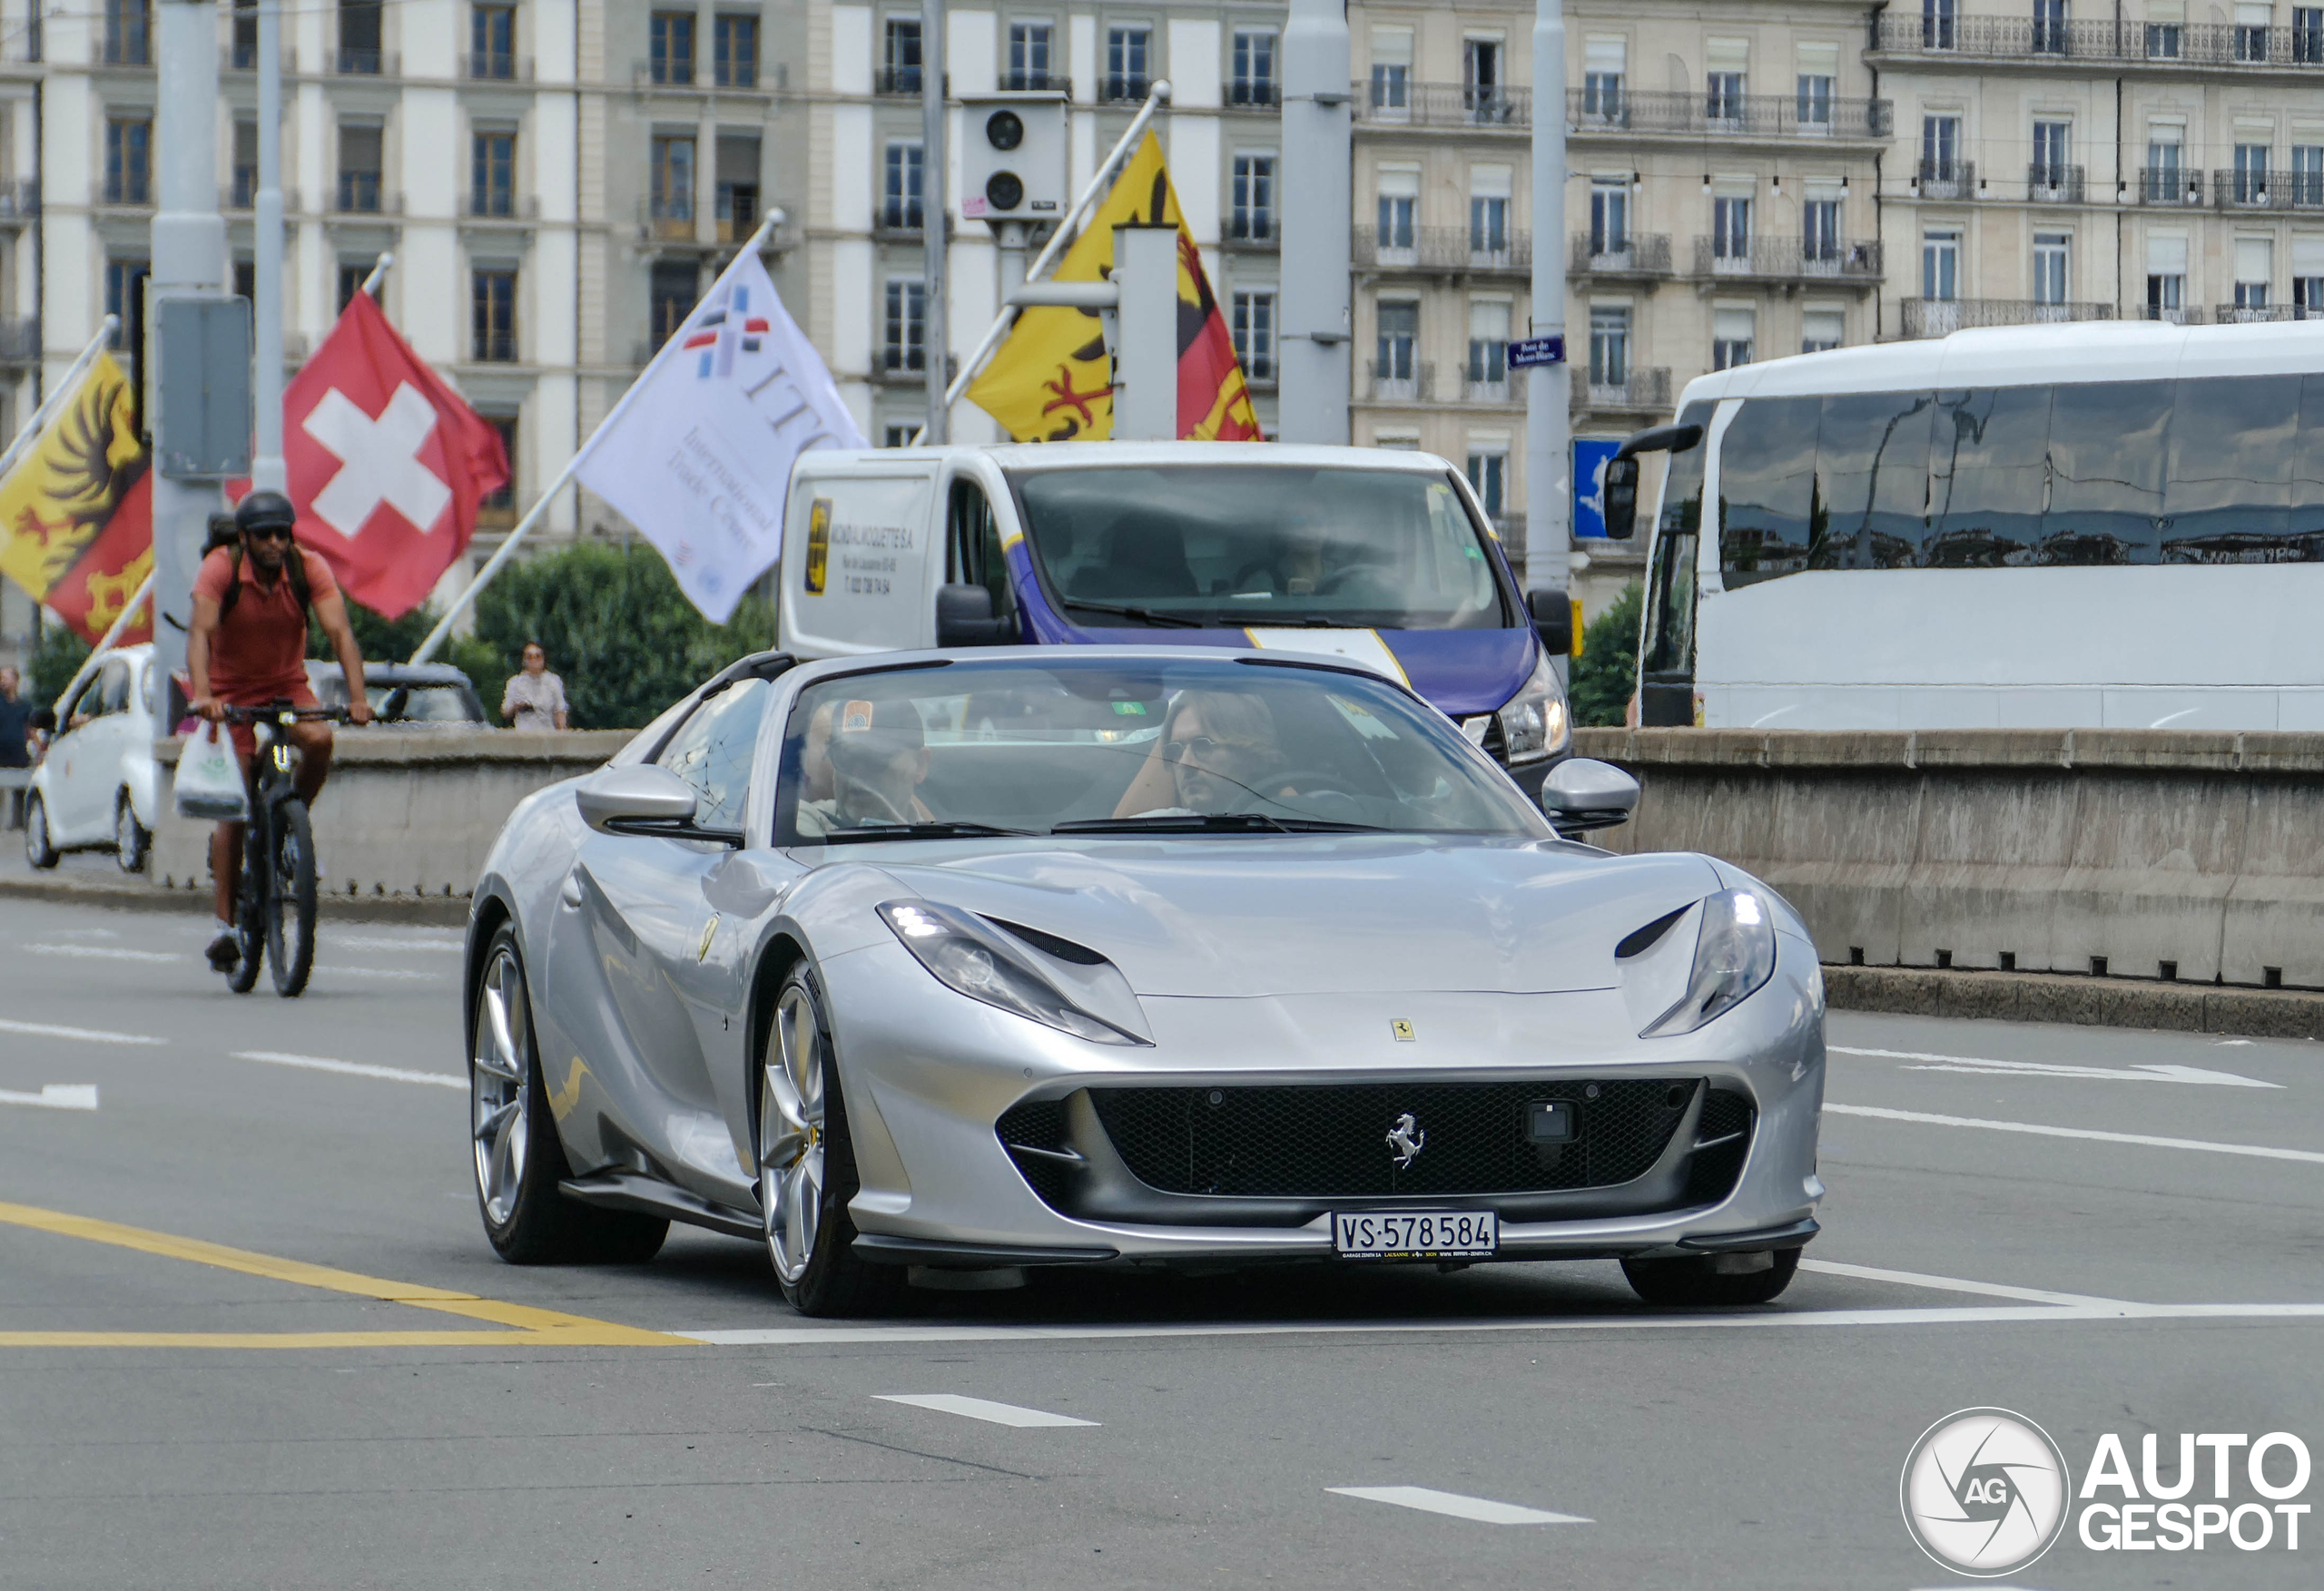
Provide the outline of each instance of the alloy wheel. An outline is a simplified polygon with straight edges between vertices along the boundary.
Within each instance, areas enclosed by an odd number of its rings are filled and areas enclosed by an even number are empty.
[[[528,1077],[531,1037],[521,969],[512,950],[502,945],[493,957],[482,979],[471,1066],[472,1130],[476,1175],[486,1214],[494,1226],[505,1226],[514,1218],[524,1177],[527,1147]]]
[[[825,1045],[819,1014],[807,989],[795,983],[783,990],[775,1016],[775,1046],[763,1066],[760,1106],[760,1198],[767,1244],[774,1268],[784,1283],[794,1283],[805,1272],[815,1251],[825,1179]]]

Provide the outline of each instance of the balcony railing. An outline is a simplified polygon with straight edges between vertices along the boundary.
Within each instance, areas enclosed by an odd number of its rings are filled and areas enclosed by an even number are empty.
[[[2139,204],[2148,206],[2171,206],[2201,205],[2204,201],[2204,173],[2201,168],[2167,166],[2163,167],[2142,167],[2138,170],[2136,195]]]
[[[1531,90],[1501,86],[1405,82],[1400,84],[1361,82],[1353,84],[1354,121],[1368,124],[1521,130],[1531,125]]]
[[[1672,271],[1671,239],[1666,234],[1615,233],[1578,231],[1572,234],[1569,274],[1607,277],[1668,277]]]
[[[878,94],[918,97],[922,92],[923,79],[922,68],[918,66],[883,66],[875,71],[874,92]],[[949,93],[949,74],[946,85]]]
[[[1225,247],[1234,250],[1267,251],[1279,249],[1282,229],[1280,217],[1270,211],[1246,210],[1231,213],[1221,240]]]
[[[1586,365],[1574,367],[1571,377],[1570,404],[1575,409],[1638,411],[1658,413],[1668,412],[1671,402],[1671,370],[1668,368],[1628,367],[1620,381],[1594,380]]]
[[[690,199],[670,201],[647,198],[639,201],[640,223],[646,236],[655,240],[693,242],[696,238],[695,209]]]
[[[1888,137],[1893,121],[1891,102],[1880,98],[1807,98],[1795,94],[1712,95],[1706,92],[1629,91],[1611,93],[1586,89],[1568,90],[1568,123],[1573,133],[1718,135],[1759,138],[1830,138],[1865,140]]]
[[[1364,397],[1378,402],[1426,402],[1433,400],[1434,364],[1425,361],[1403,359],[1387,361],[1366,361]]]
[[[463,74],[468,80],[483,82],[532,82],[535,75],[535,63],[532,57],[495,51],[467,51],[461,56]]]
[[[1009,92],[1037,92],[1043,91],[1061,93],[1070,99],[1072,93],[1071,79],[1063,74],[1041,71],[1003,71],[999,74],[998,88]]]
[[[1905,299],[1902,301],[1904,335],[1908,338],[1942,337],[1954,331],[1971,328],[2063,323],[2116,319],[2113,305],[2095,302],[2040,303],[2025,300]]]
[[[399,57],[398,54],[375,48],[341,46],[334,54],[334,70],[339,74],[349,75],[400,76]]]
[[[2198,326],[2207,323],[2207,312],[2202,306],[2161,306],[2150,304],[2141,306],[2128,318],[2181,326]]]
[[[536,221],[539,214],[539,201],[537,195],[517,193],[512,190],[491,190],[477,191],[472,189],[461,197],[461,213],[465,218],[473,220]]]
[[[257,49],[254,42],[238,42],[221,46],[221,72],[244,73],[255,71],[258,64]],[[281,51],[281,72],[285,78],[296,75],[297,70],[296,51],[286,44]]]
[[[1097,96],[1101,103],[1141,103],[1147,95],[1150,80],[1143,74],[1099,74]]]
[[[1894,54],[2046,63],[2063,58],[2112,65],[2143,64],[2172,67],[2324,70],[2324,32],[2314,28],[2220,24],[2151,25],[2135,18],[2038,22],[2027,17],[1947,16],[1888,13],[1878,16],[1873,36],[1875,49]]]
[[[2260,210],[2265,211],[2324,210],[2324,172],[2239,171],[2214,170],[2211,174],[2214,204],[2221,210]]]
[[[1531,270],[1531,238],[1512,230],[1497,237],[1463,227],[1421,227],[1384,238],[1377,228],[1358,226],[1352,235],[1352,259],[1356,265],[1378,269],[1452,272],[1484,271],[1526,271]]]
[[[491,332],[487,333],[472,333],[471,362],[488,363],[513,363],[518,360],[517,336],[512,332]]]
[[[1695,238],[1694,273],[1697,277],[1767,279],[1790,281],[1814,280],[1872,282],[1883,276],[1881,244],[1876,241],[1818,241],[1813,243],[1800,239],[1757,237],[1743,241],[1700,236]]]
[[[9,225],[30,220],[40,212],[40,188],[37,179],[24,179],[11,182],[0,182],[0,225]]]
[[[41,357],[39,323],[37,319],[0,319],[0,364],[25,365],[37,362]]]
[[[339,175],[334,209],[342,213],[369,214],[394,214],[401,211],[401,195],[383,192],[379,172],[343,172]]]
[[[2034,202],[2079,205],[2084,201],[2085,173],[2083,166],[2052,163],[2033,163],[2027,167],[2027,199]]]
[[[1978,190],[1975,162],[1955,159],[1923,160],[1916,161],[1914,179],[1918,197],[1926,200],[1965,200],[1974,197]]]
[[[1489,367],[1473,363],[1462,368],[1462,402],[1479,406],[1497,406],[1523,402],[1527,383],[1522,372],[1503,371],[1496,379]]]
[[[1231,108],[1275,108],[1281,104],[1281,87],[1278,81],[1272,79],[1243,79],[1230,82],[1225,87],[1225,103]]]

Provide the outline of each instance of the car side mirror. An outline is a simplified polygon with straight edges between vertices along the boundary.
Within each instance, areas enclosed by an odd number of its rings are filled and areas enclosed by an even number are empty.
[[[1617,766],[1592,759],[1567,760],[1550,771],[1541,789],[1541,802],[1553,827],[1562,835],[1620,825],[1630,820],[1641,791],[1637,780]]]
[[[1614,540],[1630,540],[1635,533],[1640,466],[1634,456],[1611,459],[1605,468],[1602,493],[1602,516],[1607,535]]]
[[[1571,600],[1564,590],[1535,590],[1527,592],[1527,604],[1543,649],[1552,656],[1571,656],[1573,640]]]
[[[694,821],[699,804],[696,790],[668,770],[654,764],[606,768],[583,779],[575,795],[585,823],[599,832],[714,841],[740,848],[743,836],[737,831],[700,828]]]
[[[1017,638],[1014,617],[995,617],[993,593],[982,584],[950,584],[939,587],[936,599],[936,645],[940,648],[969,647],[1012,643]]]
[[[383,701],[378,717],[381,722],[390,722],[401,720],[409,708],[409,692],[406,687],[397,687],[389,692]]]
[[[54,733],[57,723],[56,714],[53,707],[43,707],[34,710],[29,721],[31,729],[44,733]]]

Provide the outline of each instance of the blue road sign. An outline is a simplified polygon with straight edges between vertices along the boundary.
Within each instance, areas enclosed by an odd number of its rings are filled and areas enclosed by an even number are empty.
[[[1565,340],[1562,336],[1542,336],[1511,341],[1507,347],[1507,363],[1510,368],[1520,369],[1561,364],[1566,361]]]
[[[1574,496],[1571,532],[1574,540],[1608,538],[1603,511],[1603,484],[1606,466],[1621,445],[1619,438],[1575,438],[1572,443],[1572,477]]]

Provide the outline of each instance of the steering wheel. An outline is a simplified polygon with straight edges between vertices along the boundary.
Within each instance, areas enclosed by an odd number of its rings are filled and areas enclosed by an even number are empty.
[[[1315,590],[1317,594],[1335,594],[1351,579],[1360,576],[1377,580],[1379,566],[1377,560],[1352,561],[1316,580]]]
[[[1256,782],[1253,799],[1278,806],[1285,800],[1265,792],[1288,787],[1295,793],[1289,799],[1298,801],[1304,810],[1297,815],[1313,817],[1325,820],[1358,820],[1354,814],[1361,810],[1360,797],[1336,785],[1345,776],[1338,771],[1304,768],[1269,773]],[[1349,814],[1344,818],[1334,815],[1340,810]],[[1246,802],[1244,810],[1256,810]]]
[[[886,823],[905,824],[913,820],[881,791],[869,784],[852,781],[842,792],[838,805],[849,827],[863,827]],[[884,814],[862,809],[874,803],[884,810]]]

